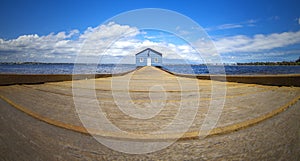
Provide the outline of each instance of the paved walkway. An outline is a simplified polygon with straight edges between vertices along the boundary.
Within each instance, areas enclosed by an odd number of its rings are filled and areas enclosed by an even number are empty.
[[[124,76],[86,80],[67,82],[48,83],[37,85],[17,85],[0,87],[0,95],[6,102],[1,101],[1,124],[1,137],[2,151],[6,159],[18,157],[12,155],[13,149],[19,144],[18,150],[21,155],[30,160],[34,157],[27,155],[32,152],[42,158],[63,159],[102,158],[120,159],[124,158],[137,159],[158,159],[160,155],[165,159],[179,159],[172,154],[183,159],[220,159],[224,157],[229,159],[238,158],[257,158],[277,157],[279,152],[290,158],[299,157],[294,155],[295,150],[299,150],[298,140],[299,132],[299,104],[300,88],[292,87],[280,87],[233,83],[177,77],[153,67],[146,67]],[[98,130],[96,134],[120,138],[129,138],[133,135],[135,139],[157,139],[169,137],[184,130],[186,123],[192,123],[183,138],[194,138],[199,135],[199,131],[209,111],[209,106],[212,101],[225,100],[225,104],[217,124],[209,134],[231,133],[223,135],[212,136],[204,139],[182,140],[168,148],[158,152],[145,155],[127,155],[110,150],[93,140],[90,136],[82,134],[87,132],[83,127],[78,115],[92,122],[97,121],[98,113],[94,112],[90,105],[96,99],[97,99],[104,115],[112,123],[120,129],[131,134],[129,135],[120,134],[106,129],[99,129],[97,125],[91,124],[89,128]],[[185,122],[184,118],[179,119],[174,128],[167,128],[178,115],[182,106],[186,111],[184,116],[193,116],[190,122]],[[215,93],[215,89],[226,89],[226,95]],[[287,111],[273,117],[270,117],[285,110],[291,106]],[[165,129],[163,134],[152,132]],[[275,146],[268,146],[260,142],[267,142]],[[34,117],[29,116],[15,109],[18,109]],[[270,152],[266,152],[274,147],[278,148]],[[8,139],[11,132],[13,140]],[[81,107],[75,108],[74,102]],[[89,144],[90,148],[82,147]],[[240,150],[239,146],[245,147]],[[249,127],[243,130],[238,129]],[[101,151],[97,151],[99,147]]]

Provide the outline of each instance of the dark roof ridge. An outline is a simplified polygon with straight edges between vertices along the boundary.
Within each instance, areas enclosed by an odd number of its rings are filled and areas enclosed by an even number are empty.
[[[161,55],[163,54],[159,52],[155,50],[154,50],[151,48],[147,48],[143,50],[136,54],[134,55],[137,55],[147,50],[149,50],[156,53],[160,55]]]

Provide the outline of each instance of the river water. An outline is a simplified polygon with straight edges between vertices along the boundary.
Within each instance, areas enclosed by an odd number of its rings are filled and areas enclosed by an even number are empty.
[[[17,74],[70,74],[74,73],[79,74],[99,74],[116,73],[120,73],[133,70],[136,68],[134,64],[121,64],[116,65],[110,64],[102,64],[98,65],[90,64],[58,64],[42,64],[44,63],[36,64],[0,64],[0,73]],[[172,72],[180,73],[185,74],[217,74],[240,75],[246,75],[269,74],[300,74],[300,66],[234,66],[236,65],[228,66],[210,66],[208,67],[204,65],[164,65],[163,68]]]

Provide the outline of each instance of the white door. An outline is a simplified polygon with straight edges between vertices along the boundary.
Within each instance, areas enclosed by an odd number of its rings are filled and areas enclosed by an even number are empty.
[[[147,60],[147,66],[151,66],[151,57],[148,57]]]

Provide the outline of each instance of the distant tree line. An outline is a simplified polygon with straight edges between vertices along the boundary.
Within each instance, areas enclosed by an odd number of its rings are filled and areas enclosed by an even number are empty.
[[[241,63],[237,63],[237,65],[300,65],[300,57],[295,61],[290,61],[274,62],[257,62]]]

